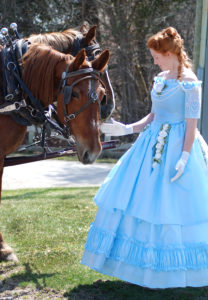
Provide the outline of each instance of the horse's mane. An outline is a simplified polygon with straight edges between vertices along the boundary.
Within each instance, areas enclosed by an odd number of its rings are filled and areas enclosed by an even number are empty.
[[[69,53],[73,45],[74,41],[75,38],[83,36],[81,32],[77,30],[73,29],[68,29],[62,32],[56,32],[40,34],[33,34],[27,38],[31,43],[38,43],[48,45],[57,50],[63,53]]]
[[[26,85],[37,99],[42,100],[42,104],[46,106],[50,104],[54,97],[53,92],[54,88],[58,87],[59,83],[55,81],[55,68],[57,64],[62,61],[66,61],[69,59],[69,55],[66,55],[57,51],[53,49],[49,46],[37,44],[32,44],[29,48],[25,55],[23,56],[22,60],[23,68],[23,72],[22,76],[23,80]]]

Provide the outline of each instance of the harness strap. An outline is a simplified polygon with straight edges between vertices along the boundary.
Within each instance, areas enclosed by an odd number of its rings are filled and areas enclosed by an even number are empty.
[[[95,59],[97,52],[100,52],[101,50],[100,45],[97,43],[86,47],[85,48],[87,55],[88,62],[89,61],[93,61],[91,60]]]
[[[86,103],[77,111],[76,112],[69,115],[66,115],[65,117],[65,121],[68,122],[69,120],[73,120],[77,115],[86,109],[89,105],[89,104],[94,103],[95,103],[91,97],[90,100]]]
[[[0,113],[4,113],[13,111],[17,111],[22,107],[26,107],[27,105],[25,100],[24,99],[18,102],[15,102],[12,104],[6,106],[2,108],[0,108]]]
[[[23,39],[18,39],[15,44],[15,53],[17,64],[20,74],[22,74],[22,65],[21,60],[23,55],[27,52],[28,46],[31,43],[27,40]]]
[[[101,46],[97,43],[95,44],[90,45],[86,47],[85,48],[86,52],[88,53],[90,51],[97,50],[101,50],[100,47]]]
[[[11,70],[11,71],[15,77],[18,81],[19,83],[27,94],[31,101],[34,107],[37,109],[43,114],[43,115],[45,119],[44,113],[44,109],[40,101],[39,101],[35,98],[27,87],[18,74],[18,73],[15,72],[15,68],[14,68],[12,69]]]
[[[9,62],[12,61],[10,48],[9,48],[6,47],[1,50],[1,56],[3,75],[3,92],[5,97],[9,92],[9,94],[13,93],[18,87],[17,86],[16,78],[15,80],[9,71],[7,66]]]
[[[70,86],[68,87],[72,89],[73,85],[75,85],[82,80],[87,79],[93,79],[93,85],[92,89],[90,89],[89,93],[90,99],[77,111],[73,113],[68,115],[67,110],[67,108],[65,104],[64,107],[64,113],[65,117],[64,118],[66,123],[69,123],[70,120],[72,120],[83,111],[92,103],[94,103],[98,102],[98,98],[97,94],[95,90],[95,79],[97,78],[96,75],[89,75],[91,76],[86,76],[77,80],[78,81],[72,82],[74,83]],[[65,92],[64,94],[64,101],[65,99]]]
[[[69,72],[63,72],[62,77],[62,79],[69,78],[80,75],[88,73],[94,73],[98,76],[100,76],[100,75],[99,71],[97,71],[94,69],[90,67],[89,68],[77,70],[78,71],[74,71],[67,73]]]

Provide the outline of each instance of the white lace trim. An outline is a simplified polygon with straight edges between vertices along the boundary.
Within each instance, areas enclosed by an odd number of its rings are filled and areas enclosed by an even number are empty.
[[[191,88],[187,88],[187,90],[183,85],[182,87],[185,93],[185,118],[200,118],[201,108],[201,85],[195,85]]]

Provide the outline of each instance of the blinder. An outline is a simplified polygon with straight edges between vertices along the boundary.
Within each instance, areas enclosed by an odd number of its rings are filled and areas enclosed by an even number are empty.
[[[69,104],[69,103],[71,99],[72,90],[72,86],[67,86],[67,84],[64,88],[64,103],[65,105]]]
[[[84,48],[86,51],[87,56],[87,60],[90,61],[94,60],[96,57],[101,51],[101,49],[99,43],[95,40],[93,44],[88,46],[85,46],[84,43],[84,38],[83,36],[79,36],[75,38],[72,50],[72,52],[71,52],[73,56],[77,56],[76,55],[80,50]]]

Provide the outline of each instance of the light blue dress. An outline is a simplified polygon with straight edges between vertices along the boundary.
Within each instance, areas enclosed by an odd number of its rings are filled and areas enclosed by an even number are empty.
[[[183,174],[178,180],[171,183],[170,179],[176,174],[175,166],[182,153],[186,126],[186,118],[200,118],[201,90],[201,81],[195,81],[181,82],[174,79],[165,80],[160,77],[155,77],[153,88],[151,93],[152,101],[152,111],[155,115],[154,119],[139,136],[134,144],[120,159],[108,175],[95,197],[98,210],[95,220],[91,225],[83,254],[82,263],[101,273],[114,276],[123,280],[142,286],[153,288],[163,288],[192,286],[196,287],[208,285],[208,147],[200,134],[196,135],[188,161]],[[159,158],[153,166],[158,144],[164,144],[159,149]],[[157,141],[163,131],[162,142]]]

